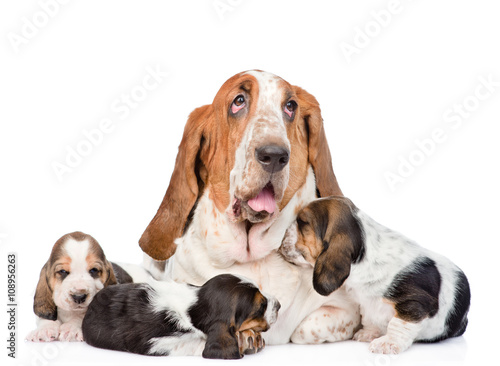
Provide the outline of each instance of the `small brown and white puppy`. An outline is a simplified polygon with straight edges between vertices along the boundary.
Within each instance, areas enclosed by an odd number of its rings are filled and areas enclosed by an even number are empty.
[[[360,306],[362,328],[354,336],[354,340],[371,342],[369,348],[372,352],[397,354],[407,349],[415,341],[434,342],[461,335],[465,332],[470,301],[470,288],[465,274],[449,260],[420,246],[402,235],[379,224],[359,209],[347,198],[332,196],[314,201],[299,212],[295,225],[291,226],[280,250],[286,259],[296,264],[314,267],[313,276],[313,286],[320,295],[328,295],[342,286]]]
[[[64,341],[83,341],[81,325],[88,306],[97,292],[105,287],[118,283],[128,283],[133,282],[132,277],[121,267],[107,260],[101,247],[93,237],[81,232],[74,232],[62,236],[54,245],[48,260],[41,270],[39,279],[34,298],[34,312],[37,316],[37,328],[26,337],[27,341],[44,342],[59,340]]]

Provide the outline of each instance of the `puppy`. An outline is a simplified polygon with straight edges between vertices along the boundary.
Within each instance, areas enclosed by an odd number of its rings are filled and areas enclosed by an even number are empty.
[[[259,332],[265,332],[276,320],[280,304],[275,298],[263,295],[256,286],[248,280],[228,274],[224,274],[212,278],[201,287],[177,283],[172,281],[164,282],[150,281],[150,284],[128,284],[109,287],[98,293],[90,305],[82,324],[84,340],[90,345],[101,348],[124,351],[147,355],[201,355],[206,358],[237,359],[248,353],[254,353],[264,348],[264,342]]]
[[[405,350],[415,341],[434,342],[461,335],[465,332],[470,301],[470,291],[468,281],[463,272],[449,260],[419,246],[402,235],[379,224],[357,208],[349,199],[332,196],[311,202],[299,213],[295,224],[290,227],[280,250],[284,257],[292,263],[313,267],[313,286],[320,295],[328,295],[343,285],[360,305],[363,327],[353,336],[356,341],[371,342],[369,348],[372,352],[396,354]]]
[[[118,283],[128,283],[133,281],[131,276],[119,266],[107,260],[102,249],[98,243],[92,236],[79,232],[75,232],[63,235],[54,245],[49,258],[41,271],[34,298],[34,311],[37,316],[37,328],[28,335],[26,339],[33,342],[64,341],[83,341],[81,326],[82,321],[88,306],[97,292],[105,287]]]

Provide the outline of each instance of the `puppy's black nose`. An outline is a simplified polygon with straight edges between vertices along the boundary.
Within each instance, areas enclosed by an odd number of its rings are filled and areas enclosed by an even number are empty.
[[[71,296],[73,299],[75,303],[80,304],[84,303],[87,297],[87,294],[72,294]]]
[[[255,155],[257,160],[262,166],[264,170],[271,173],[280,171],[288,164],[289,158],[289,150],[285,148],[275,145],[268,145],[255,149]]]

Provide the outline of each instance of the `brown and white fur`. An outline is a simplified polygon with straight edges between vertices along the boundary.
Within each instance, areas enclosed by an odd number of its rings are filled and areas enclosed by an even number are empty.
[[[41,271],[34,298],[33,310],[37,317],[37,328],[26,337],[27,340],[36,342],[63,341],[83,341],[81,327],[82,321],[88,306],[96,294],[105,287],[118,283],[126,283],[133,282],[132,277],[121,267],[108,261],[100,245],[92,236],[79,232],[73,232],[63,236],[54,244],[49,258]],[[142,279],[147,277],[142,269],[143,274]],[[140,269],[137,274],[141,273]]]
[[[287,262],[277,252],[287,229],[294,220],[298,211],[318,196],[341,195],[333,170],[319,105],[314,96],[275,75],[266,72],[253,70],[235,75],[223,84],[211,104],[195,109],[188,118],[169,186],[157,213],[138,242],[145,253],[145,267],[159,279],[169,279],[199,285],[221,273],[239,274],[253,280],[261,289],[277,297],[282,306],[277,322],[264,336],[268,344],[282,344],[291,341],[301,343],[317,343],[350,339],[359,322],[359,310],[341,290],[325,297],[315,293],[310,280],[312,270],[299,268]]]
[[[371,342],[369,348],[372,352],[397,354],[407,349],[415,341],[434,342],[462,335],[467,327],[467,317],[470,301],[470,291],[467,279],[462,271],[448,259],[423,248],[402,235],[379,224],[363,212],[357,209],[351,201],[343,197],[330,197],[315,200],[300,212],[295,223],[289,229],[280,251],[288,261],[311,268],[314,267],[312,278],[313,286],[318,293],[326,296],[341,289],[346,290],[360,305],[363,327],[353,336],[356,341]]]

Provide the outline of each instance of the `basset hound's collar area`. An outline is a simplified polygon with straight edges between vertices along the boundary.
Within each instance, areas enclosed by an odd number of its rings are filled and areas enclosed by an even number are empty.
[[[89,344],[100,348],[130,352],[147,355],[175,355],[179,356],[200,355],[206,358],[231,359],[241,358],[245,354],[254,353],[264,348],[264,342],[260,333],[267,331],[276,320],[280,304],[274,297],[263,295],[253,282],[227,273],[215,277],[200,287],[168,281],[160,282],[152,281],[148,284],[131,284],[112,286],[100,291],[90,305],[82,324],[84,340]]]
[[[63,236],[54,244],[50,256],[41,271],[34,298],[34,311],[37,317],[37,328],[28,335],[26,339],[33,342],[62,341],[82,341],[81,323],[87,309],[92,300],[99,291],[109,285],[132,282],[132,277],[121,267],[107,260],[101,247],[92,236],[79,232],[73,232]]]
[[[313,196],[318,192],[322,195],[341,194],[334,175],[318,102],[312,95],[277,76],[263,71],[253,70],[235,75],[224,83],[211,104],[197,108],[190,115],[186,125],[170,183],[160,208],[140,239],[140,247],[155,260],[166,260],[173,254],[177,247],[174,241],[183,235],[190,226],[195,215],[205,222],[211,221],[215,229],[210,232],[200,232],[209,242],[230,243],[234,246],[235,239],[240,250],[231,258],[221,258],[221,267],[231,262],[248,262],[263,258],[280,245],[282,236],[277,243],[273,242],[264,248],[259,240],[261,232],[266,230],[276,222],[285,208],[306,183],[311,166],[314,170],[316,181]],[[204,195],[213,203],[213,209],[200,211],[196,209]],[[286,225],[281,221],[279,225],[283,234],[291,221],[287,219]],[[308,199],[304,196],[297,205]]]
[[[465,332],[470,301],[470,288],[465,274],[454,264],[444,257],[423,248],[402,235],[379,224],[354,206],[351,201],[343,197],[327,197],[312,202],[299,213],[295,224],[289,229],[280,251],[287,260],[302,266],[313,266],[313,285],[318,294],[327,295],[343,286],[360,305],[362,328],[354,336],[354,340],[370,342],[369,350],[378,353],[399,353],[407,349],[415,341],[434,342],[461,335]]]

